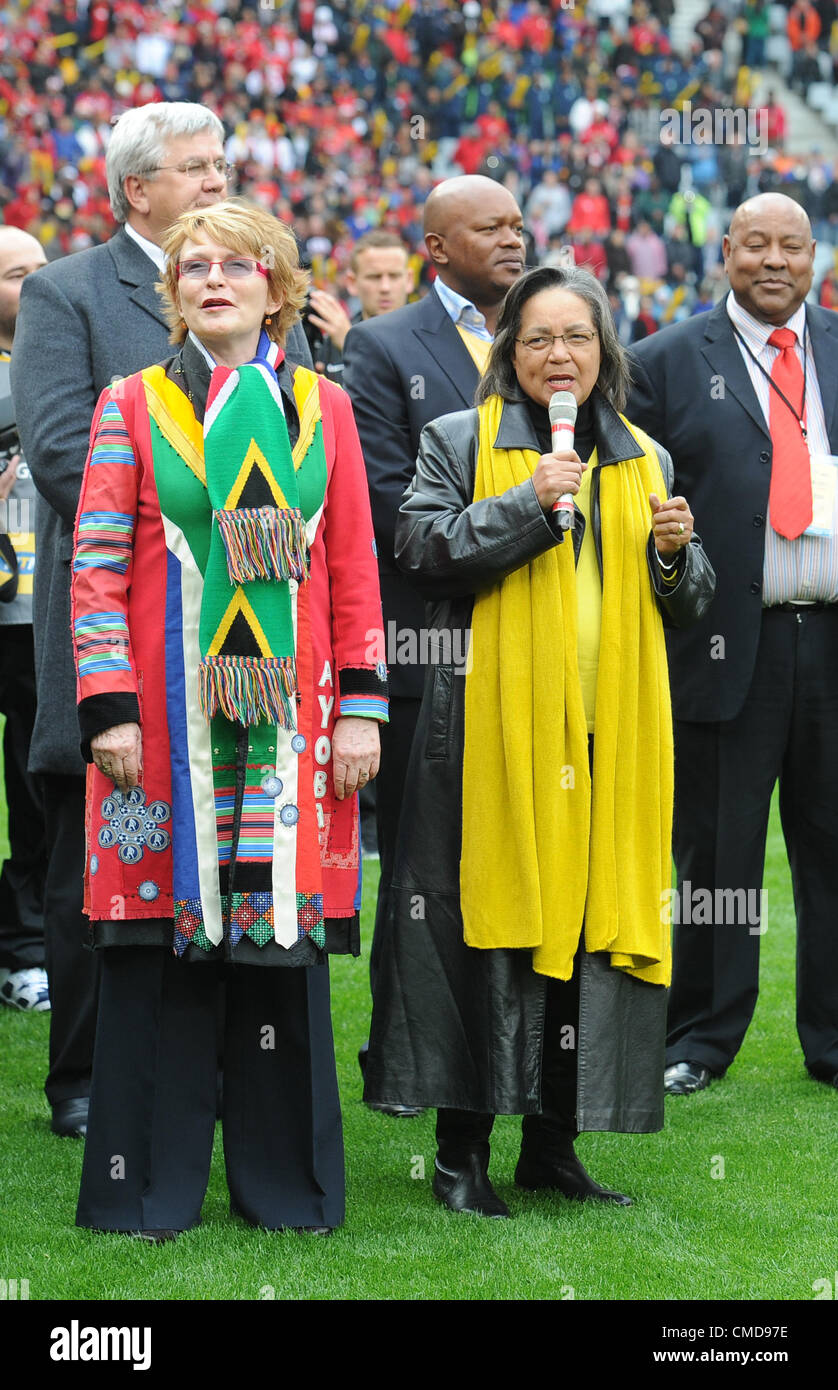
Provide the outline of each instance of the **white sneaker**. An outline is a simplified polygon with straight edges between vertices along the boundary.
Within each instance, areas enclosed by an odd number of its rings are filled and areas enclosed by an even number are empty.
[[[0,969],[0,1002],[23,1011],[43,1012],[51,1009],[46,971],[41,968],[33,967],[12,972],[8,969]]]

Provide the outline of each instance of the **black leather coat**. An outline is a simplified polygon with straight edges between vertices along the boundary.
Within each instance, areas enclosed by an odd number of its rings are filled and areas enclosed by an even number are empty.
[[[535,1113],[541,1109],[541,1068],[546,982],[532,970],[530,950],[478,950],[465,946],[459,904],[462,761],[465,701],[464,644],[475,594],[563,540],[554,520],[543,513],[530,480],[497,497],[472,502],[478,439],[476,410],[441,417],[423,430],[416,475],[403,500],[396,535],[396,558],[429,598],[428,625],[444,634],[427,672],[423,701],[408,773],[388,919],[377,979],[365,1099],[511,1114]],[[666,991],[611,968],[607,955],[583,953],[581,958],[577,1120],[580,1130],[652,1131],[662,1127]],[[651,537],[648,570],[665,623],[681,625],[699,618],[713,597],[714,574],[697,538],[679,554],[680,581],[664,594]],[[637,457],[637,444],[606,399],[594,393],[594,427],[601,467]],[[496,446],[540,450],[526,406],[507,402],[502,414]],[[591,497],[600,566],[598,487],[594,473]],[[670,457],[657,445],[668,489],[673,476]],[[577,555],[585,519],[577,511],[573,537]]]

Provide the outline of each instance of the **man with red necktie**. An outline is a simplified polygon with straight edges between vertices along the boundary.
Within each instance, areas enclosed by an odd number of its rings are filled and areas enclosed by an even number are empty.
[[[772,789],[779,779],[781,815],[793,882],[797,927],[797,1027],[808,1072],[816,1080],[838,1087],[838,484],[838,314],[804,303],[812,285],[814,245],[806,212],[790,198],[770,192],[746,201],[735,212],[722,247],[731,291],[712,311],[663,330],[633,347],[633,387],[626,413],[672,452],[676,491],[688,495],[717,577],[716,597],[704,619],[687,631],[668,634],[676,739],[674,967],[669,1013],[665,1083],[668,1094],[691,1094],[722,1076],[736,1055],[753,1014],[758,992],[759,938],[773,924],[762,890],[766,833]]]

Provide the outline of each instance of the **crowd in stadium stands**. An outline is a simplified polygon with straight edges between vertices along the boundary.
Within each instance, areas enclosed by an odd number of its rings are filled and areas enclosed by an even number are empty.
[[[433,183],[452,174],[481,172],[506,183],[526,211],[530,263],[559,261],[570,252],[606,282],[625,341],[712,305],[722,289],[721,242],[730,210],[751,193],[777,188],[802,202],[822,243],[838,246],[838,162],[827,148],[792,156],[785,152],[787,113],[771,94],[747,125],[707,143],[699,120],[725,108],[751,108],[770,28],[766,0],[710,4],[686,58],[674,52],[668,35],[673,0],[506,0],[441,3],[436,0],[330,0],[155,0],[9,0],[0,14],[0,216],[39,237],[50,259],[105,240],[113,230],[103,169],[111,120],[127,108],[160,99],[204,102],[220,115],[229,134],[226,153],[237,169],[237,189],[292,223],[319,285],[345,297],[342,278],[354,239],[378,225],[398,232],[414,250],[417,284],[426,278],[421,207]],[[838,58],[836,0],[795,0],[788,8],[788,80],[804,94],[812,81],[833,81]],[[821,303],[836,307],[836,272],[827,257],[817,278]],[[662,114],[689,102],[674,133]]]

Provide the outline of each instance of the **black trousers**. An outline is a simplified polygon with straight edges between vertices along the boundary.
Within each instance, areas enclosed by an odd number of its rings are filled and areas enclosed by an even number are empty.
[[[753,682],[741,714],[732,721],[713,724],[676,723],[676,783],[674,849],[678,873],[677,909],[681,920],[674,933],[674,968],[668,1015],[667,1064],[691,1059],[721,1074],[735,1057],[751,1019],[758,995],[760,930],[771,930],[771,905],[760,915],[766,837],[771,795],[779,777],[781,818],[791,871],[797,924],[797,1027],[807,1067],[814,1076],[829,1081],[838,1071],[838,607],[812,612],[764,611]],[[702,922],[701,902],[712,904],[711,921]]]
[[[99,958],[88,946],[88,922],[83,913],[83,882],[85,855],[85,777],[47,775],[39,778],[44,806],[48,861],[44,901],[45,949],[51,1001],[49,1067],[45,1090],[50,1103],[89,1095],[98,998]]]
[[[335,1227],[343,1222],[345,1205],[342,1128],[331,1027],[328,967],[293,968],[184,963],[163,947],[111,947],[103,950],[102,982],[88,1128],[76,1224],[106,1230],[186,1229],[198,1224],[209,1175],[216,1114],[216,1037],[219,982],[225,983],[223,1140],[231,1209],[253,1225],[274,1229],[314,1225]]]
[[[522,1152],[529,1158],[548,1162],[571,1156],[577,1135],[576,1114],[579,1011],[579,953],[569,982],[547,979],[542,1060],[542,1111],[538,1114],[524,1116],[522,1120]],[[490,1152],[489,1141],[495,1118],[493,1114],[440,1108],[437,1113],[436,1133],[439,1161],[444,1167],[461,1168],[470,1153],[477,1153],[487,1165]]]
[[[44,817],[40,788],[27,767],[36,703],[32,624],[4,624],[0,626],[0,710],[6,719],[3,741],[5,793],[8,811],[9,858],[5,861],[0,878],[0,966],[16,971],[45,964],[43,896],[47,862]]]

